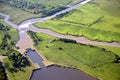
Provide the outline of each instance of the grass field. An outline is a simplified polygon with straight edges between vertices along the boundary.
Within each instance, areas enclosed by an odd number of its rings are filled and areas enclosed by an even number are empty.
[[[8,72],[9,78],[11,80],[22,80],[20,79],[25,80],[29,80],[32,73],[32,70],[35,69],[34,65],[30,65],[32,66],[28,66],[22,69],[24,70],[22,71],[18,70],[20,71],[12,73],[7,69],[7,74]],[[5,60],[4,58],[4,63],[9,63],[10,64],[9,67],[12,68],[13,66],[12,67],[11,63],[7,57]]]
[[[27,19],[39,17],[43,17],[41,16],[45,14],[42,14],[42,12],[38,14],[37,14],[30,13],[35,11],[31,9],[27,11],[27,9],[22,10],[21,8],[16,8],[5,4],[0,2],[0,12],[2,12],[11,16],[10,18],[10,22],[11,21],[14,23],[18,24],[23,21]],[[62,7],[60,6],[65,6],[65,8],[67,4],[71,3],[71,5],[72,5],[80,1],[81,0],[51,0],[47,1],[43,0],[25,0],[23,1],[27,1],[32,4],[33,2],[33,4],[36,3],[44,5],[45,10],[44,8],[44,10],[48,11],[48,12],[57,8]],[[2,18],[1,16],[0,18]]]
[[[11,37],[11,41],[14,41],[16,43],[18,39],[18,33],[16,29],[12,28],[1,20],[0,19],[0,23],[4,24],[4,25],[9,27],[11,29],[7,31],[8,33]],[[0,31],[1,34],[0,37],[4,37],[4,33],[3,32],[5,31]],[[1,41],[3,39],[1,38],[0,38]]]
[[[2,12],[6,14],[10,15],[10,19],[8,19],[14,23],[18,24],[23,21],[27,19],[37,17],[41,17],[41,14],[35,15],[36,14],[32,14],[28,12],[15,8],[2,3],[0,3],[0,12]]]
[[[89,74],[94,75],[92,76],[98,77],[103,80],[118,80],[120,79],[119,74],[120,76],[120,64],[113,63],[116,52],[120,50],[119,49],[115,49],[117,50],[113,53],[112,51],[102,50],[104,49],[100,48],[88,45],[77,44],[71,43],[67,43],[57,40],[59,39],[45,34],[40,33],[36,33],[37,35],[42,41],[41,40],[37,46],[36,45],[37,50],[41,53],[49,60],[57,64],[65,65],[68,66],[76,68],[86,72]]]
[[[119,7],[120,9],[119,3],[120,5],[119,0],[110,0],[112,1],[104,0],[94,0],[94,1],[76,9],[70,12],[64,16],[62,18],[58,19],[49,20],[45,22],[33,24],[36,26],[40,28],[47,28],[55,31],[59,33],[66,34],[68,34],[80,36],[84,36],[92,40],[106,41],[111,42],[113,41],[120,42],[120,12]],[[110,7],[111,6],[113,7]]]
[[[107,50],[105,51],[110,51],[120,56],[120,48],[113,47],[105,46],[98,46],[96,47],[105,48]]]
[[[47,6],[51,5],[52,6],[64,5],[70,3],[72,5],[78,2],[83,1],[81,0],[47,0],[49,1],[41,0],[25,0],[29,2],[34,2],[41,3]]]

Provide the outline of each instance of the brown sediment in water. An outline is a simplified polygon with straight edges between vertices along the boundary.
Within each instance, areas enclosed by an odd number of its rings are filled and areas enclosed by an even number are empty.
[[[21,53],[25,53],[27,48],[33,48],[33,42],[30,37],[27,33],[23,31],[24,32],[19,32],[19,36],[20,38],[16,45],[18,48],[19,46],[19,50]]]

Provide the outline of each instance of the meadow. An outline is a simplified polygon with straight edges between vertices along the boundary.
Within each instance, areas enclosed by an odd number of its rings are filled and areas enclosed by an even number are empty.
[[[69,34],[77,36],[84,36],[91,40],[105,41],[110,42],[120,42],[120,17],[119,13],[120,15],[119,7],[120,9],[119,3],[120,5],[119,0],[114,0],[116,1],[110,0],[112,1],[103,0],[97,1],[99,0],[95,0],[85,5],[73,10],[70,12],[66,14],[61,17],[57,16],[57,17],[51,20],[49,20],[45,22],[33,24],[39,28],[45,28],[50,29],[56,32],[64,34]]]
[[[19,0],[17,1],[12,0],[10,1],[8,1],[9,2],[11,3],[8,4],[6,0],[5,2],[4,0],[3,3],[1,0],[0,5],[0,12],[2,12],[6,14],[10,15],[10,19],[8,19],[14,23],[18,24],[23,21],[31,18],[34,18],[46,16],[50,14],[52,14],[56,12],[61,10],[62,9],[66,8],[66,5],[69,4],[73,5],[74,4],[80,1],[81,0],[49,0],[51,1],[47,0],[49,1],[41,0],[23,0],[25,1],[20,0],[20,3]],[[0,17],[1,19],[1,15]]]
[[[10,15],[10,19],[9,20],[14,23],[18,24],[23,21],[30,18],[41,17],[41,14],[35,15],[37,14],[32,14],[28,12],[15,8],[10,6],[3,3],[0,3],[0,12],[2,12],[8,15]]]
[[[45,34],[40,33],[36,33],[38,39],[39,37],[40,41],[38,41],[38,45],[36,45],[37,50],[41,53],[49,60],[55,63],[60,65],[67,66],[74,68],[79,69],[93,76],[103,80],[118,80],[120,79],[119,74],[120,76],[120,64],[118,63],[114,63],[115,55],[119,50],[120,49],[116,49],[116,52],[107,49],[102,47],[98,47],[90,45],[86,45],[74,43],[61,41],[61,40],[55,37],[50,36]]]

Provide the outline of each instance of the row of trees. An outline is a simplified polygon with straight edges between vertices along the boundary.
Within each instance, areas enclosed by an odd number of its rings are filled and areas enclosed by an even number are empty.
[[[39,41],[43,41],[35,34],[37,33],[30,31],[28,31],[28,33],[31,37],[33,40],[35,46],[37,46],[39,43]]]
[[[31,13],[36,14],[42,13],[44,17],[45,16],[50,15],[63,9],[65,9],[65,7],[59,7],[61,6],[57,7],[57,8],[51,5],[49,5],[49,10],[48,10],[46,5],[38,2],[30,2],[26,0],[4,0],[0,1],[2,2],[16,8],[19,8],[23,10]]]
[[[5,63],[5,67],[11,72],[13,72],[18,71],[18,70],[27,66],[30,66],[31,65],[27,57],[25,56],[24,56],[17,51],[16,51],[14,43],[11,41],[11,37],[8,33],[8,32],[10,29],[11,28],[7,29],[5,29],[9,27],[4,25],[5,24],[0,23],[0,31],[3,35],[2,43],[0,45],[0,51],[1,49],[4,53],[2,54],[9,57],[8,58],[10,62],[11,63]],[[13,66],[10,66],[11,65]]]
[[[20,68],[28,66],[30,66],[30,63],[28,59],[26,59],[28,58],[24,56],[18,52],[12,52],[9,56],[8,54],[9,59],[12,63],[12,65],[16,68]]]
[[[3,2],[13,7],[22,9],[29,12],[37,14],[43,9],[46,7],[42,4],[35,2],[29,2],[25,0],[4,0],[1,2]]]

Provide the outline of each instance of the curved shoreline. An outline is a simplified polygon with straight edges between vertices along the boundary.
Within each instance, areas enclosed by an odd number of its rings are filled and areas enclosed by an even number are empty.
[[[90,45],[88,44],[93,45],[100,45],[107,46],[116,47],[120,48],[120,43],[114,42],[110,42],[112,43],[105,42],[93,41],[88,39],[84,37],[79,37],[81,36],[78,37],[70,35],[65,35],[58,33],[55,32],[51,30],[47,29],[40,29],[35,27],[31,25],[29,29],[34,32],[38,32],[47,34],[55,37],[69,39],[74,40],[78,43],[86,44]]]
[[[64,35],[53,31],[48,29],[43,29],[37,28],[31,24],[38,22],[42,22],[53,18],[57,16],[58,15],[65,13],[72,10],[73,9],[74,9],[87,3],[93,0],[84,0],[84,1],[80,3],[75,5],[76,6],[71,6],[70,8],[66,9],[54,14],[51,16],[46,17],[42,18],[36,18],[23,21],[21,24],[17,25],[9,21],[9,17],[11,16],[7,15],[6,15],[2,13],[0,13],[0,15],[4,16],[4,22],[8,24],[14,28],[18,30],[19,35],[19,39],[16,45],[16,46],[20,48],[19,50],[22,54],[23,53],[27,50],[25,49],[32,48],[33,48],[33,44],[34,44],[32,40],[28,34],[27,33],[28,30],[30,30],[34,32],[38,32],[50,35],[55,37],[69,39],[77,41],[77,43],[80,43],[90,45],[98,45],[109,46],[116,47],[120,48],[120,43],[114,42],[110,43],[106,42],[92,41],[84,37],[78,37],[70,35]],[[43,60],[46,62],[47,62],[45,59]]]
[[[80,37],[69,35],[64,35],[48,29],[43,29],[34,27],[32,24],[38,22],[43,22],[47,20],[51,19],[57,16],[58,15],[68,12],[80,6],[82,6],[87,3],[93,0],[83,0],[83,1],[77,4],[66,9],[56,13],[50,16],[41,18],[35,18],[23,21],[21,24],[17,25],[9,21],[9,17],[11,16],[1,13],[0,14],[0,15],[4,16],[4,22],[8,24],[14,28],[16,28],[18,31],[19,35],[19,39],[17,43],[16,42],[16,46],[20,48],[21,49],[20,52],[23,53],[24,53],[27,48],[33,48],[33,44],[34,44],[32,41],[32,40],[26,32],[29,30],[33,31],[34,32],[38,32],[47,34],[55,37],[62,38],[70,39],[74,40],[79,43],[91,45],[98,45],[109,46],[116,47],[120,48],[120,43],[115,42],[107,43],[109,42],[104,42],[94,41],[90,40],[85,37],[82,37],[78,36]],[[25,37],[27,38],[24,38]],[[24,42],[25,41],[27,42]],[[29,45],[26,45],[27,44]]]

